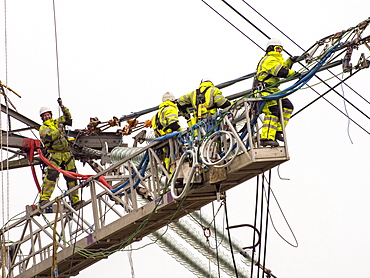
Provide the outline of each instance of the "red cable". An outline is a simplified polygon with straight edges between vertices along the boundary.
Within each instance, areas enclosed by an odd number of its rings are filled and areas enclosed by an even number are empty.
[[[28,138],[24,138],[23,149],[28,150],[28,154],[29,160],[31,163],[33,160],[34,150],[35,148],[41,159],[44,163],[53,168],[64,175],[65,176],[75,179],[80,180],[85,180],[95,175],[83,175],[78,173],[67,171],[57,167],[51,163],[48,159],[43,156],[41,149],[41,144],[40,140]],[[100,183],[101,183],[106,187],[110,189],[114,188],[109,184],[107,182],[104,176],[100,176],[98,179]],[[34,168],[31,167],[32,172],[37,186],[40,193],[41,189],[40,186],[38,182]]]

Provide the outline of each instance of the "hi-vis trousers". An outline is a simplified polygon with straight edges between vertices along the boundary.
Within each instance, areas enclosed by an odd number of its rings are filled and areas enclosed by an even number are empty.
[[[50,162],[54,165],[64,170],[73,172],[77,172],[74,158],[71,153],[72,152],[66,151],[68,152],[61,152],[49,153],[47,157]],[[44,177],[42,186],[42,190],[40,194],[40,201],[45,200],[49,200],[54,190],[57,179],[60,173],[52,167],[48,166]],[[75,179],[64,176],[67,183],[67,187],[70,189],[77,185],[77,180]],[[72,205],[78,202],[79,198],[78,191],[74,190],[71,195]]]
[[[278,103],[278,100],[268,100],[265,104],[262,111],[265,115],[264,117],[263,124],[261,132],[261,139],[275,140],[276,132],[282,132],[282,127],[280,117],[280,111]],[[282,101],[283,112],[284,126],[288,124],[290,118],[293,112],[294,106],[288,98],[283,98]],[[266,92],[262,92],[263,97],[271,93]]]

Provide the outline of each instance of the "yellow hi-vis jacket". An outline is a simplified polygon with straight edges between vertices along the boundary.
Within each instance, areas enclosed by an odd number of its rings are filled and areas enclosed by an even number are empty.
[[[152,128],[154,129],[156,136],[162,136],[170,133],[176,131],[180,131],[182,130],[180,124],[179,126],[178,113],[178,108],[176,104],[171,101],[167,100],[159,105],[159,110],[156,115],[153,116],[151,121],[152,123]]]
[[[216,114],[218,108],[225,108],[231,104],[229,100],[223,96],[221,90],[215,87],[211,81],[205,81],[200,84],[198,89],[179,98],[178,105],[183,108],[189,107],[193,107],[195,111],[194,114],[195,118],[204,118],[208,115]]]
[[[64,107],[62,108],[63,115],[58,119],[51,119],[44,121],[39,130],[40,137],[43,143],[47,150],[54,151],[69,151],[68,142],[65,132],[64,128],[64,124],[72,119],[71,113],[70,113],[68,108]]]
[[[270,51],[261,59],[258,65],[256,75],[255,77],[256,81],[267,83],[265,85],[269,86],[278,87],[276,83],[280,81],[280,78],[285,78],[292,75],[296,72],[290,69],[293,63],[290,58],[284,61],[282,54],[275,51]],[[273,85],[276,84],[276,86]]]

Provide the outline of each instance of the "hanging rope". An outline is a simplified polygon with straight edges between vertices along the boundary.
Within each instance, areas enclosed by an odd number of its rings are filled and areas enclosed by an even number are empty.
[[[3,151],[2,151],[4,143],[2,133],[1,136],[0,142],[1,146],[1,169],[2,197],[2,218],[4,226],[8,221],[10,217],[9,212],[10,204],[9,202],[10,198],[9,171],[9,152],[6,152],[6,191],[4,188],[4,178]],[[4,25],[5,47],[5,65],[6,83],[8,83],[8,70],[7,47],[7,15],[6,0],[4,0]],[[7,236],[3,232],[2,239],[2,277],[6,277],[6,267],[8,263],[8,270],[10,263],[6,258],[6,247],[5,243],[6,241],[5,237]],[[9,109],[7,100],[6,91],[7,87],[4,88],[0,81],[1,91],[4,96],[6,107],[6,113],[8,116],[6,132],[6,147],[8,150],[9,142],[9,135],[8,131],[10,130],[10,118],[8,113],[8,109]],[[0,114],[0,130],[3,131],[2,122],[2,118]],[[6,214],[5,211],[5,203],[6,203]],[[6,202],[3,197],[6,196]],[[0,106],[1,104],[1,97],[0,99]],[[9,230],[7,234],[9,236]]]
[[[5,268],[6,264],[6,250],[5,241],[5,237],[4,233],[1,237],[1,259],[2,273],[2,277],[6,277],[6,266]]]
[[[51,276],[52,278],[56,278],[59,277],[57,261],[57,247],[58,249],[57,242],[57,236],[56,238],[57,230],[57,224],[59,211],[60,201],[59,203],[59,199],[57,196],[56,201],[57,207],[55,215],[55,219],[53,229],[53,255],[52,259]]]
[[[217,265],[218,274],[219,278],[221,277],[220,268],[219,256],[217,238],[216,221],[212,221],[214,222],[215,240],[216,255]],[[212,209],[213,219],[215,219],[216,215],[215,216],[214,202],[212,202]]]
[[[260,175],[257,175],[256,187],[255,208],[254,223],[254,227],[256,227],[257,223],[258,206],[259,194],[258,186],[259,184],[259,179]],[[254,260],[256,248],[256,246],[253,246],[251,265],[251,277],[253,277],[254,264]],[[253,242],[255,242],[256,233],[254,231],[253,236]]]
[[[237,269],[234,255],[233,250],[231,239],[230,231],[231,230],[227,229],[228,233],[228,237],[229,241],[231,256],[232,254],[232,259],[235,271],[236,278],[238,278],[238,273]],[[224,199],[225,209],[226,225],[229,226],[228,215],[226,202],[226,198]]]
[[[268,227],[269,213],[270,198],[271,188],[271,168],[269,171],[269,175],[267,195],[267,202],[266,211],[265,230],[264,248],[263,257],[263,261],[262,266],[263,274],[267,273],[266,272],[265,266],[266,264],[267,246]]]
[[[55,0],[53,0],[53,7],[54,23],[54,27],[55,41],[56,59],[57,74],[58,94],[59,99],[61,95],[60,92],[60,86],[59,69],[59,62],[58,47],[57,34],[56,17]]]

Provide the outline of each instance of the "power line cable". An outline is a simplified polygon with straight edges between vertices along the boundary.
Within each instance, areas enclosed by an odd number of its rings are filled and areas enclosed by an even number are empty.
[[[235,12],[250,24],[261,33],[269,39],[270,39],[270,37],[254,24],[243,15],[237,10],[227,2],[224,0],[220,0],[224,3]]]
[[[272,26],[287,38],[303,51],[306,51],[292,39],[281,30],[277,27],[265,17],[260,13],[244,0],[242,0],[243,2],[265,20]],[[335,90],[333,90],[337,95],[341,97],[350,104],[354,107],[361,113],[365,115],[365,116],[370,118],[355,106],[347,100],[340,94]],[[361,95],[357,92],[351,87],[347,84],[346,83],[342,83],[352,90],[355,93],[365,101],[370,104],[370,102],[368,101]],[[341,80],[338,76],[333,73],[330,69],[327,69],[331,74],[339,80]],[[329,88],[330,86],[324,82],[322,83],[326,84]],[[342,54],[344,52],[341,52],[338,56]],[[322,81],[320,78],[318,79],[321,81]],[[317,76],[316,76],[317,78],[319,77]]]
[[[317,98],[302,108],[293,115],[292,116],[292,117],[296,115],[321,98],[325,98],[323,97],[332,90],[332,89],[338,86],[346,80],[352,76],[348,76],[348,77],[344,79],[333,87],[333,88],[331,88],[323,94],[321,95]],[[370,135],[370,132],[368,131],[351,118],[334,105],[329,101],[327,99],[327,103],[328,102],[340,112],[344,115],[355,124],[363,130],[368,134]],[[352,75],[356,74],[359,70],[358,70],[352,74]]]
[[[276,26],[260,13],[257,10],[244,0],[242,0],[243,2],[265,20],[272,26],[282,34],[289,40],[299,48],[303,51],[305,51],[303,48],[292,39]],[[360,97],[364,99],[366,102],[370,104],[370,102],[364,98],[358,93],[350,86],[348,84],[344,83],[344,84]],[[328,69],[329,72],[334,76],[335,76],[340,80],[332,71]]]
[[[244,19],[260,32],[262,34],[269,39],[271,38],[264,32],[249,20],[238,11],[232,6],[227,2],[224,0],[220,0],[223,2],[231,9]],[[325,81],[315,74],[316,77],[324,84],[331,88],[329,91],[332,90],[338,95],[342,97],[344,97],[335,90],[328,84]],[[346,116],[346,114],[344,113],[337,107],[325,98],[323,96],[323,99],[327,101],[329,103],[335,108],[341,112],[342,114]],[[311,87],[310,87],[313,91],[321,97],[320,93],[319,93],[314,89]],[[286,53],[291,56],[291,55],[286,49],[285,51]],[[300,64],[307,69],[307,67],[301,63]],[[360,127],[363,129],[365,128]]]
[[[215,12],[226,21],[242,34],[258,47],[263,51],[265,50],[253,40],[247,35],[238,28],[222,15],[206,2],[207,1],[202,0],[200,0],[204,3]]]

